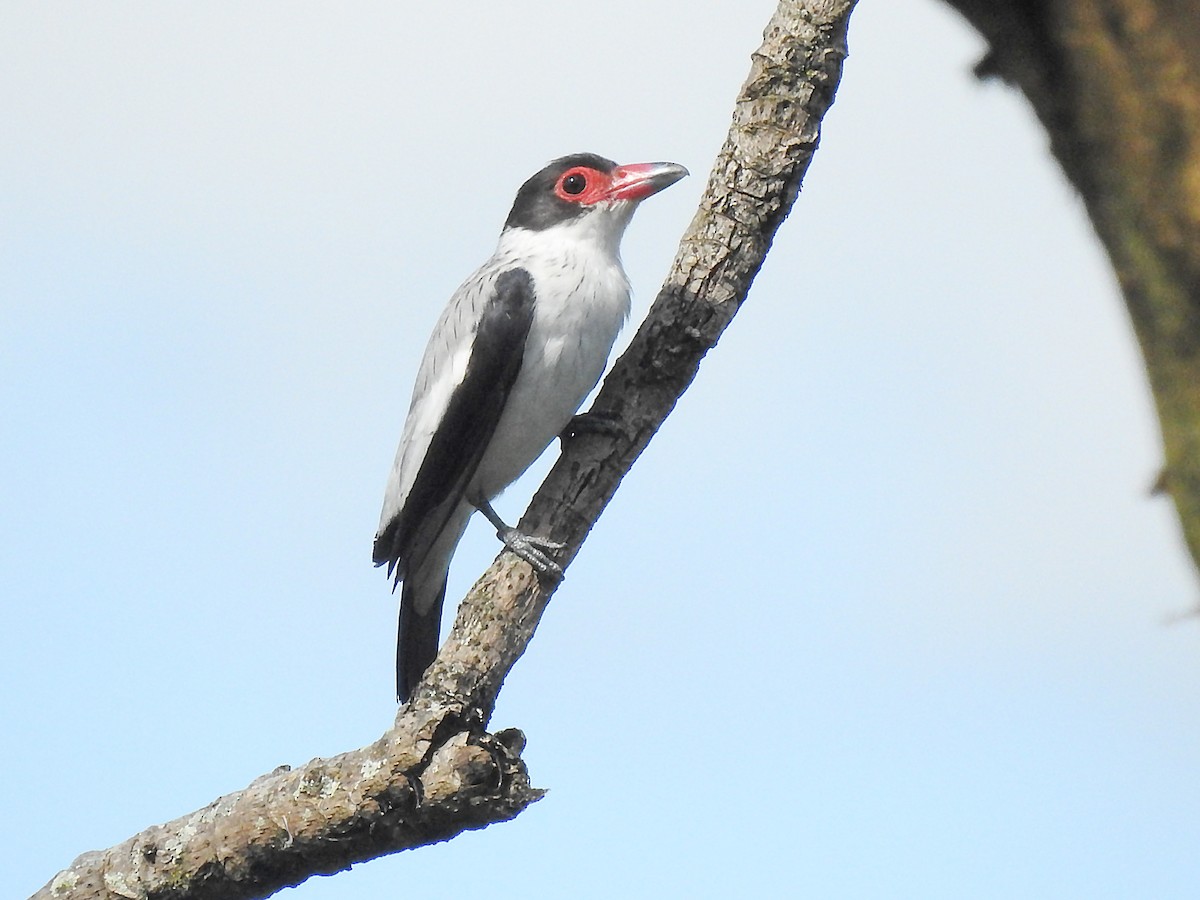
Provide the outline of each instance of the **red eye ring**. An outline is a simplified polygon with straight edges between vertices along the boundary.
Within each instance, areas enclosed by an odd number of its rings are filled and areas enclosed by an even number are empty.
[[[587,166],[575,166],[562,173],[554,184],[553,192],[560,199],[575,204],[590,206],[604,199],[611,184],[611,177],[603,171]]]

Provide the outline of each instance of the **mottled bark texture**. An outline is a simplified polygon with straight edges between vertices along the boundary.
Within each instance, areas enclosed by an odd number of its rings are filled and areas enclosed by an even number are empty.
[[[390,731],[369,747],[272,773],[188,816],[151,828],[108,850],[84,854],[41,890],[36,898],[218,898],[230,900],[265,896],[314,875],[337,872],[366,859],[446,839],[462,831],[511,818],[541,795],[530,783],[520,756],[524,738],[513,730],[490,735],[485,730],[503,679],[526,647],[555,585],[538,583],[528,565],[503,552],[464,599],[448,642]],[[700,208],[684,237],[667,280],[641,329],[604,384],[596,406],[617,428],[571,438],[522,522],[524,528],[568,543],[560,562],[569,563],[623,477],[694,377],[702,359],[735,315],[798,191],[842,70],[847,22],[855,0],[782,0],[752,61],[751,73],[737,100],[729,135],[712,171]]]
[[[1165,466],[1159,484],[1174,500],[1193,559],[1200,565],[1200,3],[1195,0],[947,0],[985,36],[991,49],[978,68],[981,75],[998,75],[1022,89],[1049,134],[1053,153],[1084,200],[1096,230],[1113,263],[1142,350],[1156,402],[1165,448]]]
[[[153,826],[112,848],[83,854],[35,894],[34,898],[129,898],[238,900],[263,897],[317,874],[331,874],[377,856],[435,842],[512,817],[543,794],[531,786],[520,755],[525,739],[514,729],[491,736],[453,707],[402,709],[393,728],[374,744],[327,759],[316,759],[297,769],[282,767],[195,812],[162,825]]]

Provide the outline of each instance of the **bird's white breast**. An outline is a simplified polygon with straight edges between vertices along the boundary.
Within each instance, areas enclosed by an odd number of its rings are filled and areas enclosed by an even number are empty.
[[[619,230],[611,241],[588,231],[589,222],[570,222],[537,232],[511,229],[503,235],[495,259],[502,264],[508,259],[530,272],[535,291],[534,314],[520,370],[495,433],[477,471],[473,487],[486,497],[493,497],[518,477],[565,427],[604,372],[611,349],[630,308],[630,287],[618,257]]]

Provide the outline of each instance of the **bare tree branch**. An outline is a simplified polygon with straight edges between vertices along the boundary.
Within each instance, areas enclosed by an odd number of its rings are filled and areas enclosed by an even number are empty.
[[[84,854],[36,894],[35,898],[189,898],[256,898],[370,858],[450,838],[463,831],[511,818],[539,797],[519,756],[525,739],[515,729],[492,735],[485,730],[503,680],[530,640],[556,585],[539,584],[528,565],[503,552],[464,599],[447,644],[392,728],[373,745],[291,770],[280,769],[190,815],[146,830],[111,849]],[[630,348],[615,365],[592,408],[619,424],[619,436],[586,435],[571,439],[522,521],[522,530],[568,542],[563,564],[569,563],[624,476],[693,379],[704,355],[714,346],[740,306],[798,192],[841,74],[848,20],[856,0],[780,0],[737,100],[730,132],[665,283]]]
[[[531,786],[519,755],[524,738],[515,730],[493,736],[465,728],[446,711],[412,708],[403,710],[394,727],[375,744],[328,759],[316,759],[293,771],[283,767],[187,816],[149,828],[109,850],[85,853],[34,896],[45,898],[259,898],[318,874],[330,874],[349,868],[351,864],[400,850],[448,839],[461,832],[511,818],[542,794]]]

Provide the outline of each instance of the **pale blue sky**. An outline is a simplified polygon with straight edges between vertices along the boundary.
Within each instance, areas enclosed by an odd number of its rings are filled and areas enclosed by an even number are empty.
[[[513,823],[305,884],[289,897],[348,898],[520,893],[536,897],[1192,897],[1200,880],[1200,632],[1195,621],[1166,624],[1200,597],[1168,503],[1147,497],[1161,454],[1137,352],[1106,262],[1027,107],[1012,90],[970,78],[982,42],[934,0],[864,2],[855,15],[845,78],[803,193],[742,313],[600,522],[503,692],[493,725],[524,728],[533,780],[551,793]],[[369,554],[384,482],[426,333],[452,289],[490,252],[517,185],[550,157],[586,148],[625,161],[674,159],[695,174],[640,209],[624,245],[640,318],[690,217],[772,3],[613,2],[602,4],[5,3],[0,21],[0,587],[7,797],[0,895],[25,896],[80,854],[192,810],[272,769],[369,743],[391,723],[394,600]],[[486,523],[474,524],[456,559],[449,592],[460,595],[498,549]],[[523,480],[499,502],[516,519],[537,482]]]

